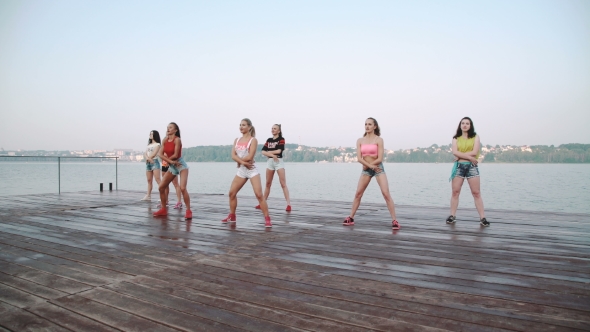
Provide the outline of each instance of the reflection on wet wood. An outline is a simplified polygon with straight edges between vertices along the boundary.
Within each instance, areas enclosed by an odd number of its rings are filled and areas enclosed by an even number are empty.
[[[264,220],[253,197],[240,197],[237,225],[225,225],[219,221],[227,215],[227,195],[192,195],[194,220],[184,221],[184,212],[172,209],[167,217],[152,218],[157,202],[141,202],[142,193],[130,191],[92,192],[4,197],[0,202],[0,330],[21,331],[318,331],[515,331],[561,331],[590,330],[590,215],[520,211],[487,211],[492,227],[481,228],[474,209],[460,210],[457,225],[446,225],[447,208],[397,206],[401,230],[391,231],[388,211],[383,204],[362,204],[352,228],[340,225],[349,212],[351,202],[294,200],[292,212],[285,212],[283,200],[270,199],[273,229],[265,229]]]

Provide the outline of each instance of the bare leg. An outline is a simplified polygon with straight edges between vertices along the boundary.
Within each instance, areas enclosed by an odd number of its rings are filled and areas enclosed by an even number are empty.
[[[161,181],[161,171],[158,169],[157,169],[153,171],[153,176],[159,188],[159,185]]]
[[[269,196],[272,183],[274,176],[275,171],[274,170],[266,169],[266,185],[264,194],[264,198],[265,202],[267,200]]]
[[[360,205],[361,199],[365,191],[371,180],[371,176],[361,175],[360,179],[359,180],[352,207],[350,217],[353,218],[357,210]]]
[[[287,202],[287,205],[290,205],[290,200],[289,191],[286,182],[286,174],[285,169],[278,169],[277,172],[279,176],[280,183],[283,190],[284,195]]]
[[[153,187],[153,171],[146,171],[147,185],[148,183],[147,192],[147,196],[151,196],[151,194]]]
[[[172,182],[172,183],[175,188],[175,190],[177,198],[177,202],[181,202],[181,192],[179,184],[178,179],[176,176]]]
[[[456,212],[458,207],[459,202],[459,198],[461,190],[464,180],[464,178],[460,177],[454,177],[451,183],[452,185],[452,189],[451,206],[450,213],[452,216],[456,216]]]
[[[375,176],[377,183],[378,183],[381,190],[383,196],[386,202],[386,204],[392,218],[392,220],[396,220],[396,216],[394,204],[393,200],[389,191],[388,181],[385,173],[381,175]]]
[[[167,204],[167,200],[168,198],[166,190],[172,180],[176,176],[169,172],[166,172],[160,183],[159,188],[161,204],[162,208],[166,208]]]
[[[246,178],[242,178],[238,176],[235,176],[233,181],[232,182],[229,193],[229,198],[230,212],[231,214],[235,214],[237,206],[237,194],[247,181],[247,179]]]
[[[187,183],[188,179],[189,169],[184,169],[180,171],[180,180],[179,182],[180,190],[184,199],[185,205],[187,210],[191,210],[190,205],[190,198],[186,186],[187,188]]]
[[[485,217],[483,200],[482,200],[480,192],[480,177],[474,177],[467,179],[469,185],[473,196],[475,205],[479,215],[480,219]]]
[[[260,175],[256,175],[250,179],[254,192],[255,195],[259,202],[262,211],[264,216],[267,217],[269,216],[268,206],[266,200],[263,195],[262,192],[262,187],[260,177]]]

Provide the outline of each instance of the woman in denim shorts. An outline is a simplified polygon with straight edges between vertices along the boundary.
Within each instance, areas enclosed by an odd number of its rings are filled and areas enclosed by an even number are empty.
[[[452,142],[452,152],[456,159],[453,168],[450,179],[452,186],[452,191],[450,215],[445,222],[448,224],[454,224],[456,220],[456,211],[458,206],[461,189],[465,179],[468,181],[480,219],[480,224],[486,227],[490,225],[485,217],[483,201],[480,192],[480,181],[478,165],[478,160],[480,152],[480,137],[476,134],[472,120],[468,117],[464,117],[459,124]]]
[[[160,163],[157,157],[161,144],[159,132],[156,130],[152,130],[149,137],[147,146],[146,151],[144,154],[144,158],[146,161],[146,174],[148,186],[146,196],[142,200],[146,201],[151,199],[151,194],[153,186],[153,181],[154,179],[159,186],[161,177],[160,170]]]
[[[377,122],[374,118],[368,118],[365,122],[365,135],[357,140],[357,161],[363,165],[363,169],[358,184],[350,215],[344,220],[343,225],[348,226],[354,225],[354,216],[360,204],[362,196],[374,176],[380,188],[392,218],[392,229],[396,230],[401,228],[396,218],[394,203],[390,193],[387,179],[382,162],[384,153],[384,144],[383,140],[380,136],[380,128]]]
[[[159,186],[161,205],[161,209],[153,214],[155,216],[167,216],[168,186],[176,176],[180,175],[180,190],[186,206],[185,219],[188,220],[192,219],[192,212],[190,206],[190,198],[187,189],[186,190],[188,180],[189,168],[188,166],[182,157],[182,144],[180,136],[180,130],[177,124],[172,121],[167,127],[167,136],[164,141],[163,147],[160,151],[159,157],[168,163],[168,172],[166,172]]]

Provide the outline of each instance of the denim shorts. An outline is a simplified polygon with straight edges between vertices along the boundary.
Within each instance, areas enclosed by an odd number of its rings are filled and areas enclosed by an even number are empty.
[[[160,163],[158,159],[156,158],[153,159],[154,163],[148,163],[150,162],[146,161],[146,171],[150,171],[159,170],[160,168]]]
[[[362,173],[360,174],[372,177],[374,176],[378,176],[386,173],[385,172],[382,162],[378,166],[378,168],[382,169],[378,172],[377,172],[374,170],[369,168],[367,169],[363,169]]]
[[[275,171],[276,170],[283,169],[284,167],[284,163],[282,158],[278,158],[278,162],[276,162],[275,163],[274,158],[268,158],[267,165],[267,169]]]
[[[471,163],[463,163],[459,162],[457,166],[457,169],[455,177],[467,178],[467,179],[480,176],[479,175],[479,173],[478,166],[476,166]]]
[[[181,173],[179,172],[185,169],[189,169],[188,165],[186,163],[183,159],[182,157],[179,158],[175,161],[181,164],[179,165],[181,166],[176,166],[172,164],[169,164],[169,167],[168,172],[172,173],[173,175],[177,175]]]

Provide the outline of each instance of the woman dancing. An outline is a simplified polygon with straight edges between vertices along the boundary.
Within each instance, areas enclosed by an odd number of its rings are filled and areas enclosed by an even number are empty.
[[[172,181],[172,183],[175,189],[175,191],[177,198],[177,202],[174,207],[174,209],[182,209],[183,207],[181,196],[181,191],[179,187],[178,178],[174,177]],[[161,167],[162,174],[164,174],[168,171],[169,167],[167,162],[164,160],[162,160]],[[168,198],[169,194],[169,188],[170,187],[166,188],[166,195]],[[157,206],[160,207],[162,206]]]
[[[255,129],[248,118],[241,120],[239,129],[242,135],[242,138],[236,138],[234,142],[234,147],[232,150],[232,159],[238,163],[238,171],[230,187],[229,196],[230,213],[226,218],[222,220],[223,223],[232,222],[236,222],[237,194],[247,181],[250,179],[254,192],[265,218],[265,227],[272,227],[271,220],[269,215],[267,203],[263,196],[261,184],[260,175],[257,169],[254,159],[257,147],[257,140],[255,137]]]
[[[142,200],[144,201],[151,200],[151,194],[153,186],[153,181],[154,179],[159,186],[161,177],[160,170],[160,163],[157,157],[160,149],[161,143],[159,132],[156,130],[152,130],[149,137],[147,146],[146,151],[144,154],[144,158],[146,161],[146,174],[148,186],[146,196]]]
[[[169,167],[168,172],[166,172],[159,186],[161,205],[161,209],[153,214],[155,216],[163,216],[167,215],[167,202],[168,198],[167,189],[169,185],[177,175],[180,175],[180,190],[182,193],[186,207],[185,219],[188,220],[192,219],[192,212],[190,208],[190,198],[186,188],[187,184],[189,170],[188,166],[182,157],[182,145],[180,131],[178,125],[172,121],[167,127],[167,136],[164,142],[164,145],[159,154],[160,158],[168,163]]]
[[[282,135],[281,124],[276,124],[272,126],[271,132],[274,137],[268,138],[262,149],[262,155],[268,157],[266,173],[266,187],[264,193],[264,200],[267,201],[275,172],[279,174],[279,179],[287,204],[286,211],[291,211],[291,209],[289,193],[286,182],[286,177],[282,153],[284,152],[285,140]],[[254,208],[260,209],[260,205],[258,205]]]
[[[397,230],[401,228],[396,218],[394,203],[389,191],[388,181],[382,163],[384,151],[384,142],[380,135],[380,128],[377,122],[374,118],[369,117],[365,122],[365,135],[357,140],[357,161],[363,165],[363,169],[358,184],[350,215],[344,220],[343,225],[348,226],[354,225],[354,216],[360,204],[363,195],[372,178],[375,177],[384,198],[392,219],[392,229]]]
[[[465,179],[467,179],[480,219],[480,225],[487,227],[491,225],[485,217],[483,201],[480,192],[480,180],[478,166],[478,160],[480,152],[480,137],[476,134],[472,120],[468,116],[461,119],[452,142],[452,153],[456,158],[451,175],[450,179],[452,187],[452,192],[450,214],[446,221],[447,225],[456,223],[456,211],[458,206],[461,189]]]

